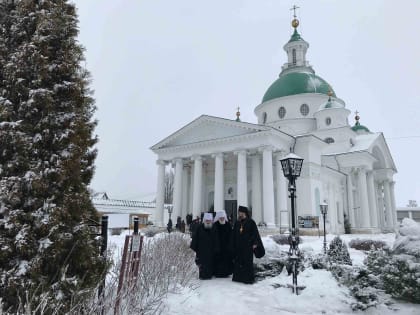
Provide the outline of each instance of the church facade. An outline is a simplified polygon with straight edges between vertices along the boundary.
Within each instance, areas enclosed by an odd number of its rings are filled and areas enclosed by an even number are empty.
[[[291,151],[304,159],[301,176],[296,181],[297,193],[297,216],[320,216],[320,202],[328,203],[327,227],[328,233],[343,233],[345,220],[349,221],[352,232],[374,233],[392,231],[397,224],[393,177],[397,170],[382,132],[373,132],[359,123],[360,117],[356,114],[356,122],[352,127],[347,119],[351,113],[326,81],[317,75],[306,59],[306,55],[309,45],[296,30],[300,22],[295,18],[292,22],[294,33],[284,47],[287,54],[287,62],[283,65],[279,78],[266,90],[261,103],[254,110],[258,123],[241,122],[239,117],[235,120],[205,115],[199,117],[150,148],[157,156],[158,173],[155,220],[155,224],[163,227],[169,218],[164,206],[164,178],[166,167],[175,167],[172,219],[180,215],[183,219],[190,212],[195,217],[202,212],[224,209],[235,219],[238,205],[248,206],[255,221],[268,227],[287,229],[290,225],[290,204],[287,179],[283,175],[280,160]]]

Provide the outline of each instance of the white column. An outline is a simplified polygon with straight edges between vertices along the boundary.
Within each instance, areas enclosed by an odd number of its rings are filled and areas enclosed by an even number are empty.
[[[366,172],[364,168],[360,168],[358,174],[358,189],[360,201],[360,210],[361,214],[360,225],[361,228],[368,228],[372,225],[370,223],[369,204],[367,190]]]
[[[274,227],[275,225],[274,193],[273,176],[272,150],[271,147],[266,147],[262,149],[263,153],[263,213],[264,221],[267,225],[267,227]]]
[[[376,228],[379,226],[378,221],[378,212],[376,204],[376,192],[375,188],[374,181],[373,171],[369,171],[367,174],[367,186],[368,190],[369,208],[371,223],[372,228]]]
[[[200,216],[202,209],[201,210],[202,204],[202,160],[201,156],[195,156],[192,158],[194,161],[194,170],[193,203],[193,217]]]
[[[161,160],[157,160],[156,162],[158,166],[157,190],[156,199],[156,205],[154,219],[154,224],[157,226],[163,226],[164,199],[165,183],[165,162]]]
[[[384,214],[384,209],[383,190],[382,188],[383,186],[381,182],[377,182],[377,187],[376,185],[377,193],[377,206],[379,218],[379,225],[382,230],[386,227],[385,219]]]
[[[214,210],[216,211],[225,209],[224,208],[224,170],[223,153],[218,153],[214,155],[215,161],[215,173],[214,194]]]
[[[253,219],[257,224],[263,221],[262,217],[261,196],[261,177],[260,156],[257,152],[252,157],[252,215]]]
[[[188,209],[190,214],[193,214],[193,200],[194,188],[193,190],[194,184],[194,168],[192,165],[189,170],[189,178],[190,176],[189,185],[189,209]],[[194,217],[193,219],[195,219]]]
[[[394,221],[392,211],[392,205],[390,189],[390,184],[388,180],[387,179],[384,183],[384,197],[386,213],[386,225],[388,229],[394,229]]]
[[[349,218],[351,227],[354,228],[356,227],[355,215],[354,210],[355,212],[354,205],[353,188],[352,173],[352,172],[351,169],[347,176],[347,190],[348,206]]]
[[[248,206],[247,180],[247,165],[246,161],[247,157],[245,149],[244,150],[236,152],[236,153],[238,157],[237,164],[237,194],[238,192],[237,201],[238,207],[241,206]]]
[[[174,221],[176,221],[178,216],[181,216],[182,198],[182,182],[183,168],[183,164],[182,159],[176,159],[174,160],[175,164],[174,184],[173,199],[173,212],[172,217]]]
[[[188,202],[189,200],[188,192],[188,188],[189,176],[188,177],[189,169],[189,165],[185,164],[183,168],[182,181],[182,197],[181,218],[186,221],[186,216],[189,210]]]
[[[277,210],[279,221],[279,226],[284,227],[288,226],[288,220],[287,203],[288,199],[287,192],[287,183],[283,173],[280,160],[284,155],[283,153],[278,153],[280,154],[275,155],[276,174],[277,184],[276,199],[277,197]]]
[[[395,194],[394,190],[395,186],[395,182],[391,180],[390,185],[391,203],[392,207],[392,211],[393,217],[394,227],[397,227],[397,218],[396,207]]]

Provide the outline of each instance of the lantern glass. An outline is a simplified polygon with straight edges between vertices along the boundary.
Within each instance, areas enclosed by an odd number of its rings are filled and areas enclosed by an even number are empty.
[[[320,210],[322,214],[327,214],[328,209],[328,205],[325,203],[321,203],[320,206]]]
[[[285,177],[289,178],[293,177],[295,178],[300,176],[302,168],[303,160],[303,159],[296,155],[292,153],[289,153],[284,159],[280,160],[283,171]]]

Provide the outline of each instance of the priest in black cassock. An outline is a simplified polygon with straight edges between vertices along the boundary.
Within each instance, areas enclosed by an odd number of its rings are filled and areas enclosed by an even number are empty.
[[[213,221],[213,215],[210,213],[204,213],[203,219],[203,223],[201,223],[193,233],[190,248],[196,252],[196,258],[195,262],[199,268],[199,278],[203,280],[206,279],[211,279],[214,273],[214,256],[219,250],[219,245],[217,233],[212,229]]]
[[[214,273],[215,277],[227,277],[232,274],[233,265],[231,252],[229,247],[232,231],[231,225],[228,221],[227,216],[225,210],[216,211],[216,215],[214,219],[213,229],[214,229],[218,236],[219,246],[220,252],[215,253],[214,262]]]
[[[233,254],[233,260],[234,264],[232,281],[240,282],[248,284],[254,283],[255,277],[254,273],[253,260],[254,250],[258,246],[260,237],[256,223],[249,216],[248,208],[243,206],[239,206],[238,211],[238,219],[235,223],[231,240],[231,246]]]

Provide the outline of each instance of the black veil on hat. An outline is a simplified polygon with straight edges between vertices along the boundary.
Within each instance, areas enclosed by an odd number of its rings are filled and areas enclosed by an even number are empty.
[[[245,213],[248,218],[249,216],[249,212],[248,207],[243,206],[239,206],[238,211],[239,212]]]

